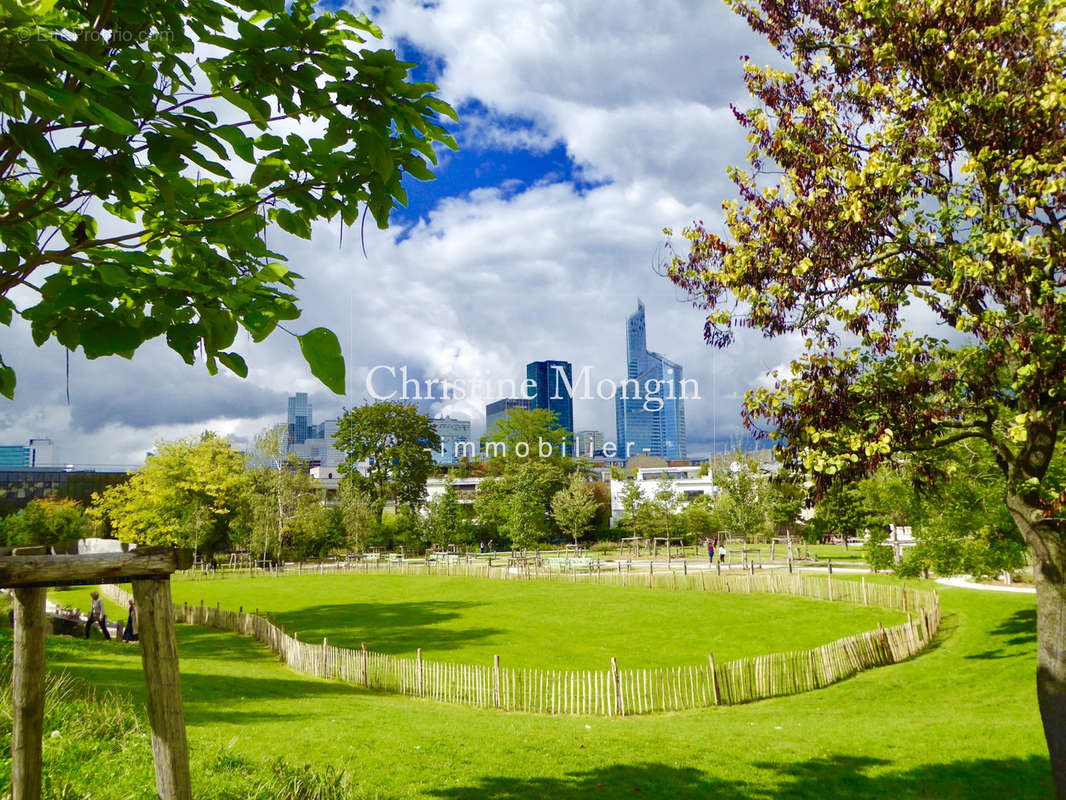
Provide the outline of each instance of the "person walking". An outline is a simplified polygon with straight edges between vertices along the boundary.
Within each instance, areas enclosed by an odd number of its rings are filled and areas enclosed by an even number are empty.
[[[122,638],[123,642],[130,642],[137,641],[138,637],[136,615],[134,600],[130,599],[128,603],[128,615]]]
[[[91,628],[94,622],[98,623],[105,639],[110,640],[111,638],[106,626],[106,616],[104,612],[103,604],[98,592],[94,590],[90,593],[92,602],[85,628],[85,638],[89,639]]]
[[[707,550],[708,554],[709,564],[713,566],[715,545],[713,540],[709,536],[707,542]]]

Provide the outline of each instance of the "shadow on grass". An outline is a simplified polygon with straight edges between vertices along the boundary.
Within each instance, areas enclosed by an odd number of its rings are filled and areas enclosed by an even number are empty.
[[[275,619],[290,635],[295,631],[303,641],[319,643],[327,636],[331,644],[358,649],[363,641],[370,650],[394,655],[412,654],[420,647],[427,651],[441,651],[459,648],[472,642],[506,634],[503,629],[487,627],[459,629],[440,627],[444,623],[460,619],[462,610],[485,604],[471,601],[351,603],[312,606],[277,614]]]
[[[750,782],[724,779],[690,767],[682,768],[653,763],[617,765],[550,778],[484,777],[477,785],[431,790],[430,796],[460,800],[529,800],[533,798],[599,798],[606,799],[640,796],[678,800],[769,800],[773,798],[840,798],[878,800],[889,798],[935,798],[942,800],[1044,799],[1053,797],[1048,760],[1034,756],[1026,759],[975,760],[926,765],[906,770],[893,770],[890,762],[875,758],[838,755],[783,765],[764,763],[754,765],[761,771],[750,776]],[[723,748],[723,758],[728,758],[728,748]]]
[[[179,625],[179,651],[182,691],[186,720],[191,725],[219,722],[254,724],[258,720],[294,718],[306,713],[299,707],[300,699],[330,697],[347,702],[370,696],[365,690],[338,682],[306,678],[274,670],[273,658],[255,639]],[[131,695],[138,704],[145,703],[145,684],[139,647],[69,639],[50,639],[47,660],[50,667],[64,670],[102,690],[112,690]],[[229,659],[236,663],[266,663],[277,677],[264,677],[260,674],[218,674],[213,662],[217,659]]]
[[[1014,658],[1035,648],[1037,638],[1036,627],[1036,609],[1028,608],[1018,610],[1009,615],[997,626],[989,629],[989,636],[1001,637],[996,643],[1002,646],[966,657],[973,659],[991,659]]]

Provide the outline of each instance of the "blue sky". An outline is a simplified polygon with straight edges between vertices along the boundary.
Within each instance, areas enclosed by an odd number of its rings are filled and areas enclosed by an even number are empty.
[[[310,392],[318,421],[366,399],[366,375],[375,365],[405,366],[418,377],[520,379],[529,360],[561,359],[589,369],[594,380],[620,378],[625,375],[625,320],[641,297],[647,306],[649,347],[676,361],[701,386],[701,398],[687,403],[689,452],[699,456],[743,438],[738,409],[743,393],[798,353],[798,342],[743,337],[729,351],[711,352],[702,341],[703,316],[660,274],[668,226],[677,230],[696,219],[717,225],[722,201],[732,195],[725,168],[742,163],[747,146],[728,106],[749,104],[742,85],[741,55],[765,62],[774,56],[723,4],[701,0],[663,0],[651,14],[645,2],[579,0],[444,0],[434,3],[386,0],[369,12],[386,34],[381,44],[420,64],[415,76],[438,83],[440,95],[459,111],[458,152],[443,152],[435,181],[407,185],[409,206],[396,212],[388,231],[317,227],[310,243],[273,230],[267,236],[305,279],[298,287],[304,313],[295,331],[326,325],[339,333],[349,370],[347,396],[332,396],[310,376],[293,338],[277,334],[264,343],[237,342],[251,369],[247,381],[186,366],[160,342],[147,345],[134,360],[71,358],[71,405],[65,403],[64,353],[52,344],[36,350],[26,336],[3,352],[19,368],[19,397],[0,411],[1,443],[18,443],[39,435],[54,438],[64,463],[137,465],[155,441],[212,429],[244,442],[284,415],[288,393]],[[575,425],[614,435],[614,403],[599,399],[575,403]],[[475,433],[484,426],[484,403],[494,397],[471,397],[461,401],[426,403],[427,411],[471,418]]]

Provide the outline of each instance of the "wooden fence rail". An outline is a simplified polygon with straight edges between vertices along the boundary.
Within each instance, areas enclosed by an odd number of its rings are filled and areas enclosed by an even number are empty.
[[[594,574],[582,576],[594,582],[738,593],[777,593],[875,606],[909,613],[907,623],[846,637],[809,650],[771,654],[718,663],[710,655],[706,664],[664,668],[619,668],[614,658],[606,670],[557,670],[501,667],[498,655],[491,665],[462,664],[424,660],[420,650],[415,658],[331,646],[327,641],[306,643],[260,615],[200,605],[175,606],[176,621],[248,635],[262,642],[289,666],[302,673],[378,690],[476,707],[549,714],[616,716],[728,705],[819,689],[873,667],[896,663],[918,654],[934,637],[941,623],[938,595],[905,587],[784,573],[720,575],[695,573],[687,575]],[[104,586],[103,592],[122,605],[130,598],[119,586]],[[430,571],[440,574],[470,574],[459,566],[453,572],[442,566]],[[403,569],[402,565],[383,566],[382,572]],[[559,580],[559,576],[531,575],[532,578]]]

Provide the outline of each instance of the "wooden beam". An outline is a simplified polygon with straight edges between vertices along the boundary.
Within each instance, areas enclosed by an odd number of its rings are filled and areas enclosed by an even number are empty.
[[[40,800],[42,784],[42,729],[44,705],[45,670],[45,588],[20,588],[15,591],[14,615],[13,700],[14,711],[12,743],[12,800]]]
[[[192,551],[169,548],[156,548],[152,547],[119,553],[64,555],[18,555],[0,558],[0,587],[31,587],[126,582],[136,578],[166,576],[177,570],[188,569],[192,563]]]
[[[133,579],[132,588],[139,618],[139,630],[155,765],[157,793],[159,800],[191,800],[188,748],[184,721],[173,610],[168,577]]]

